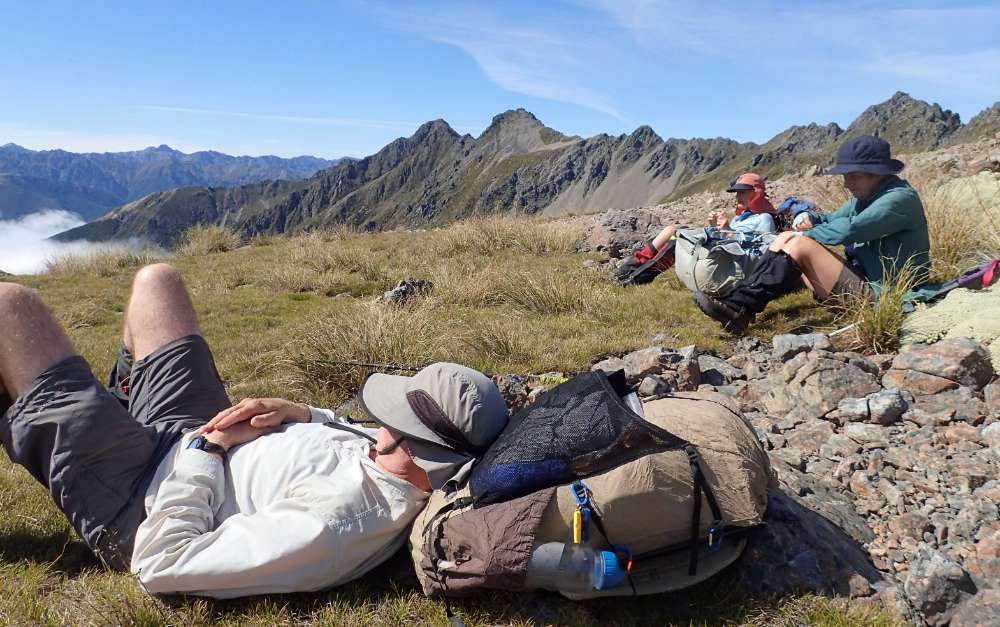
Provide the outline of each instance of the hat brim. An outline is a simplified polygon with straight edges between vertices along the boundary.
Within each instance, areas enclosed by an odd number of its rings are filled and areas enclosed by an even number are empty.
[[[473,463],[473,459],[452,449],[438,436],[422,423],[410,406],[406,396],[412,377],[374,373],[365,380],[359,399],[362,409],[377,423],[405,437],[408,450],[414,462],[427,473],[432,488],[439,489],[450,481],[467,475]]]
[[[375,422],[400,434],[443,447],[450,448],[442,439],[422,422],[410,406],[406,396],[412,379],[411,377],[378,373],[372,373],[364,382],[359,399],[360,406]]]
[[[878,175],[886,175],[899,173],[905,167],[903,162],[896,159],[891,159],[886,163],[852,163],[838,164],[826,170],[823,174],[830,175],[844,174],[854,172],[861,172]]]
[[[751,185],[741,183],[735,184],[730,186],[726,191],[728,192],[753,191],[754,187]]]

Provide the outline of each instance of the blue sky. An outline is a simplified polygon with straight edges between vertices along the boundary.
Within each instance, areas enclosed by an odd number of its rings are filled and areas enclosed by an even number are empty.
[[[664,137],[729,137],[761,143],[792,124],[837,122],[844,127],[865,108],[901,90],[959,113],[964,121],[1000,98],[1000,2],[675,2],[651,0],[570,0],[546,2],[367,2],[341,1],[125,3],[3,0],[0,24],[0,144],[11,141],[36,149],[60,147],[76,151],[118,151],[165,143],[183,150],[214,149],[233,154],[365,156],[430,119],[443,118],[459,131],[478,135],[497,112],[524,106],[551,127],[569,134],[626,133],[646,123]]]

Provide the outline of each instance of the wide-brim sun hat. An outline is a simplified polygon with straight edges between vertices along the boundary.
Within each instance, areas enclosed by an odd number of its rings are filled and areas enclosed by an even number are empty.
[[[413,377],[375,373],[366,378],[359,396],[360,406],[374,421],[404,437],[414,462],[427,472],[432,487],[441,488],[450,481],[462,481],[476,459],[481,456],[508,423],[508,412],[502,396],[494,383],[482,373],[458,364],[439,362],[423,368]]]
[[[751,191],[758,189],[764,190],[764,181],[762,177],[755,173],[749,172],[741,175],[734,180],[726,190],[728,192]]]
[[[904,163],[891,157],[891,150],[888,142],[876,136],[862,136],[847,141],[838,148],[836,155],[836,165],[828,169],[823,173],[828,175],[845,174],[853,172],[862,172],[875,175],[889,175],[896,174],[904,168]]]

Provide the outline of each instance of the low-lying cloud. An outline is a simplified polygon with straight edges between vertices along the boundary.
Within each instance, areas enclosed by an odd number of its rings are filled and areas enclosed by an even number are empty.
[[[0,270],[13,274],[38,274],[46,271],[46,265],[49,260],[69,255],[83,255],[108,248],[139,247],[138,244],[110,244],[80,241],[76,242],[59,242],[48,240],[50,236],[84,224],[84,220],[77,214],[63,210],[45,210],[13,220],[0,220]]]

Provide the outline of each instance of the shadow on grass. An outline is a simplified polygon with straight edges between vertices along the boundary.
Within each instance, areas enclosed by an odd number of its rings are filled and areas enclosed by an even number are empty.
[[[85,570],[101,568],[101,564],[81,540],[67,533],[38,534],[37,532],[15,531],[11,532],[0,532],[0,562],[8,563],[17,562],[25,562],[48,565],[52,570],[71,577]]]

